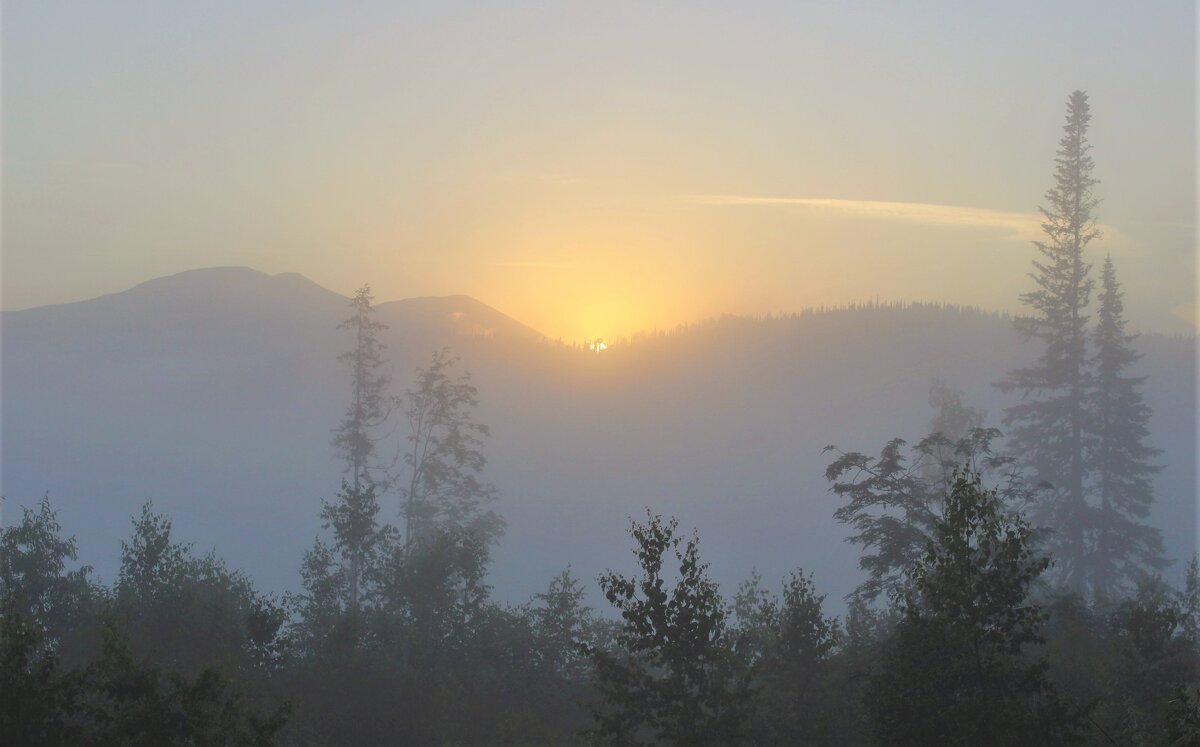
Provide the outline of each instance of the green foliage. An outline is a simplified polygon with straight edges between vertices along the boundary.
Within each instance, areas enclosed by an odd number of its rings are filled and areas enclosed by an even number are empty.
[[[724,603],[698,556],[698,540],[693,537],[683,543],[676,533],[677,521],[649,515],[646,524],[632,524],[640,575],[630,578],[610,571],[599,578],[600,586],[609,602],[620,611],[623,623],[616,637],[616,651],[588,648],[594,667],[594,684],[601,699],[594,709],[595,725],[590,735],[598,741],[616,744],[664,743],[698,745],[738,744],[747,740],[752,701],[748,678],[736,662]],[[674,555],[678,570],[669,589],[663,572],[668,552]]]
[[[351,657],[371,632],[368,626],[370,610],[378,601],[385,565],[397,546],[397,532],[393,526],[380,522],[376,485],[369,483],[353,486],[344,481],[334,501],[323,501],[321,515],[323,527],[333,535],[330,545],[318,538],[303,560],[301,570],[303,592],[290,597],[290,605],[298,615],[291,628],[291,634],[297,646],[312,657]]]
[[[311,659],[319,659],[334,651],[350,650],[351,632],[345,606],[347,595],[346,579],[330,545],[318,538],[303,558],[300,571],[302,591],[287,597],[288,605],[294,615],[290,623],[288,635],[298,654]]]
[[[1094,744],[1158,745],[1171,743],[1179,729],[1186,727],[1190,693],[1200,681],[1200,647],[1194,637],[1196,576],[1189,571],[1189,583],[1182,591],[1172,591],[1156,578],[1143,579],[1134,594],[1114,600],[1089,600],[1077,594],[1056,594],[1044,603],[1049,616],[1045,631],[1051,678],[1060,692],[1072,701],[1088,705]]]
[[[1096,719],[1108,733],[1126,743],[1136,745],[1167,744],[1172,716],[1179,716],[1178,705],[1171,704],[1178,696],[1179,687],[1200,684],[1200,658],[1195,643],[1186,636],[1184,629],[1187,613],[1180,595],[1173,594],[1159,579],[1148,579],[1140,583],[1135,594],[1119,603],[1107,619],[1105,679],[1113,684],[1102,696],[1097,707]]]
[[[398,546],[388,559],[380,574],[378,591],[380,637],[403,647],[406,658],[414,662],[426,662],[463,650],[486,605],[490,590],[485,581],[489,553],[476,535],[462,530],[436,528],[424,534],[409,547]]]
[[[1078,716],[1062,703],[1047,678],[1045,661],[1028,659],[1030,647],[1041,642],[1042,611],[1029,600],[1031,586],[1049,565],[1048,559],[1036,556],[1030,544],[1030,529],[1021,518],[1008,515],[995,491],[984,491],[976,474],[962,473],[956,477],[944,505],[944,519],[937,521],[933,541],[907,574],[908,583],[897,599],[902,614],[895,636],[886,649],[881,670],[872,679],[867,704],[876,739],[885,744],[914,745],[1064,744],[1077,741],[1080,728]]]
[[[1007,502],[1018,505],[1029,500],[1030,494],[1018,477],[1011,471],[1012,459],[992,452],[991,444],[1001,433],[992,428],[973,428],[953,443],[939,430],[919,441],[911,451],[911,458],[905,455],[905,441],[897,437],[888,442],[876,458],[857,452],[842,452],[833,446],[825,446],[824,453],[836,453],[825,474],[833,493],[846,501],[833,513],[836,519],[854,530],[846,540],[864,547],[858,566],[869,575],[851,596],[866,603],[896,591],[903,582],[907,569],[922,555],[942,516],[942,502],[958,464],[969,463],[976,469],[996,476]],[[934,426],[946,418],[944,410]]]
[[[0,743],[9,744],[165,745],[270,745],[288,718],[285,706],[275,706],[267,716],[259,716],[270,673],[278,664],[277,632],[284,618],[281,609],[257,593],[242,574],[228,571],[216,557],[193,558],[188,547],[171,542],[169,521],[145,505],[129,542],[123,543],[120,573],[111,594],[105,595],[87,579],[87,567],[67,572],[66,561],[74,559],[74,541],[59,538],[61,529],[45,498],[37,512],[26,511],[21,524],[2,531],[0,565],[4,581],[0,625]],[[94,649],[67,644],[79,640],[98,641]],[[72,666],[63,667],[62,651],[72,652]]]
[[[506,607],[492,602],[486,578],[492,546],[504,524],[486,505],[496,498],[496,488],[481,477],[487,462],[481,450],[488,429],[473,419],[479,396],[468,375],[453,375],[455,360],[443,349],[421,370],[404,400],[411,430],[403,456],[410,478],[344,484],[336,500],[324,503],[321,519],[331,536],[317,541],[302,563],[303,592],[290,598],[296,615],[290,630],[296,656],[289,664],[289,689],[300,706],[287,734],[300,744],[423,744],[558,743],[580,730],[583,669],[573,640],[587,616],[579,607],[580,589],[570,577],[559,578],[535,609]],[[379,517],[378,494],[397,486],[400,492],[404,534]]]
[[[544,668],[568,680],[581,681],[587,673],[586,648],[595,645],[594,634],[596,623],[592,609],[583,604],[585,591],[580,581],[572,576],[569,568],[552,580],[546,590],[535,595],[534,599],[538,604],[529,611],[538,641],[538,657]]]
[[[420,744],[561,743],[583,726],[577,700],[584,696],[582,677],[556,647],[558,642],[549,640],[550,623],[585,618],[565,600],[553,610],[504,607],[489,600],[485,581],[487,553],[470,534],[438,529],[425,535],[406,550],[398,544],[373,572],[362,612],[362,636],[356,651],[336,648],[305,654],[292,666],[294,692],[300,705],[294,731],[319,744],[415,743]],[[574,636],[576,631],[558,629],[563,637]]]
[[[823,613],[824,596],[817,593],[811,577],[797,572],[785,580],[781,599],[761,589],[757,574],[740,586],[734,601],[734,611],[738,624],[733,636],[740,661],[748,665],[755,691],[756,713],[752,730],[752,743],[764,744],[829,743],[839,730],[841,713],[831,686],[836,676],[831,662],[841,639],[841,630],[837,618],[826,618]]]
[[[137,665],[125,640],[113,627],[106,627],[104,656],[85,672],[87,684],[86,701],[82,710],[88,722],[88,743],[105,746],[186,744],[193,745],[264,747],[275,743],[275,736],[287,722],[289,707],[283,706],[264,716],[250,709],[225,675],[213,668],[204,668],[192,680],[176,672],[165,673],[156,667]]]
[[[1085,729],[1089,744],[1188,745],[1196,741],[1200,695],[1200,565],[1193,559],[1181,592],[1145,579],[1135,595],[1105,602],[1034,588],[1046,561],[1030,548],[1031,531],[972,475],[956,475],[933,528],[932,540],[913,564],[890,612],[853,599],[843,621],[827,617],[812,577],[796,572],[773,594],[755,577],[740,587],[729,610],[699,560],[697,542],[676,536],[676,524],[655,517],[633,528],[640,573],[628,578],[609,572],[600,586],[622,615],[619,625],[598,620],[584,604],[584,587],[566,571],[526,605],[512,608],[489,599],[486,550],[472,533],[437,528],[406,549],[374,517],[378,510],[368,498],[329,511],[331,540],[305,558],[306,595],[288,648],[278,635],[282,611],[212,555],[199,557],[173,539],[171,523],[146,505],[123,549],[121,570],[110,594],[70,567],[73,548],[45,503],[0,537],[6,576],[0,620],[0,744],[569,744],[575,739],[622,744],[862,744],[874,737],[888,744],[1055,744],[1075,742]],[[346,645],[350,620],[344,551],[348,537],[388,532],[365,565],[355,648]],[[87,661],[63,657],[63,640],[99,640]],[[324,640],[305,639],[304,631],[326,631]]]
[[[82,683],[78,676],[64,676],[60,671],[58,656],[52,648],[47,647],[38,626],[20,609],[15,596],[5,593],[0,611],[0,743],[8,745],[70,745],[78,742],[83,734],[83,727],[76,715],[82,695]]]
[[[0,595],[13,610],[38,628],[40,637],[70,663],[81,661],[98,650],[99,638],[85,632],[94,621],[104,597],[103,591],[91,578],[91,568],[85,565],[68,571],[68,563],[77,560],[75,539],[61,537],[62,528],[47,496],[43,496],[36,510],[24,509],[20,523],[0,530]]]
[[[149,658],[170,671],[192,676],[208,668],[249,677],[261,676],[277,666],[282,644],[279,633],[285,617],[284,609],[272,599],[257,592],[248,577],[240,571],[230,570],[215,554],[193,557],[190,546],[172,541],[170,519],[155,513],[148,502],[135,522],[132,539],[122,543],[122,561],[113,593],[111,617],[127,635],[135,655]]]
[[[1164,743],[1176,747],[1192,747],[1200,744],[1200,687],[1195,686],[1177,685],[1173,690],[1171,698],[1168,703],[1166,734]]]
[[[1182,613],[1182,634],[1200,653],[1200,557],[1193,555],[1187,566],[1185,578],[1185,586],[1179,597],[1179,601]]]

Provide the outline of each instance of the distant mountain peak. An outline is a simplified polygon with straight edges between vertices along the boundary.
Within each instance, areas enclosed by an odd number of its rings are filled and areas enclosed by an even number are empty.
[[[135,299],[152,299],[156,302],[169,303],[225,303],[258,305],[265,304],[286,304],[293,302],[341,303],[346,297],[321,286],[300,274],[292,272],[281,273],[273,275],[247,266],[220,266],[189,270],[145,281],[123,292],[106,297],[131,301]]]
[[[199,267],[151,279],[134,286],[134,288],[155,284],[217,280],[224,280],[240,278],[246,279],[255,278],[263,279],[273,277],[267,273],[248,266],[230,266]]]

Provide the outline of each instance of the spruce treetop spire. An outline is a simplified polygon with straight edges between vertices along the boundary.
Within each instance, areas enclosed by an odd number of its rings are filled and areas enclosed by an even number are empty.
[[[1093,213],[1099,202],[1092,190],[1097,183],[1087,135],[1091,114],[1086,93],[1077,90],[1070,95],[1055,164],[1054,185],[1046,192],[1046,205],[1042,207],[1044,239],[1034,243],[1040,256],[1034,262],[1035,289],[1020,296],[1030,312],[1015,321],[1022,339],[1041,342],[1041,354],[1030,366],[1012,371],[998,386],[1020,398],[1004,413],[1013,451],[1020,456],[1034,484],[1048,485],[1033,518],[1051,530],[1048,548],[1055,557],[1058,580],[1070,590],[1107,596],[1129,587],[1146,572],[1165,566],[1160,532],[1143,523],[1153,502],[1152,477],[1160,469],[1151,463],[1160,452],[1146,443],[1150,413],[1138,388],[1143,380],[1124,373],[1138,359],[1125,328],[1122,294],[1110,256],[1104,260],[1094,328],[1090,326],[1089,305],[1094,284],[1084,253],[1090,243],[1101,235]]]
[[[379,340],[379,333],[388,327],[375,319],[370,286],[365,284],[356,291],[350,305],[354,313],[339,325],[338,329],[351,329],[355,335],[354,347],[337,358],[351,369],[351,400],[344,417],[335,432],[333,445],[346,461],[346,471],[355,490],[373,483],[371,459],[374,455],[377,438],[374,433],[391,415],[393,403],[387,392],[389,378],[383,370],[385,363],[382,353],[385,347]]]
[[[1087,403],[1092,374],[1088,352],[1088,308],[1094,283],[1083,251],[1099,234],[1093,212],[1099,201],[1094,196],[1093,162],[1087,137],[1091,116],[1087,95],[1081,91],[1071,93],[1055,162],[1053,186],[1045,193],[1046,204],[1042,206],[1044,240],[1034,242],[1039,255],[1033,262],[1034,289],[1020,296],[1030,313],[1016,319],[1016,329],[1024,340],[1038,340],[1044,347],[1033,365],[1012,371],[999,385],[1003,391],[1015,392],[1021,400],[1006,410],[1004,422],[1009,429],[1012,449],[1028,466],[1034,483],[1053,486],[1033,518],[1054,530],[1051,548],[1064,584],[1074,588],[1083,588],[1087,574],[1091,517],[1088,509],[1086,454],[1090,437]]]

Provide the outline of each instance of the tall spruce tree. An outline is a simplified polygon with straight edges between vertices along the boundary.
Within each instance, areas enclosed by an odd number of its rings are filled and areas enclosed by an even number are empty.
[[[387,396],[388,377],[384,372],[383,345],[377,337],[387,326],[375,320],[369,284],[358,288],[350,304],[354,313],[337,327],[355,332],[355,347],[337,358],[351,369],[351,401],[331,443],[346,463],[341,489],[333,501],[323,501],[322,512],[323,528],[333,531],[333,547],[318,539],[305,557],[302,570],[305,592],[297,597],[301,620],[295,637],[312,651],[339,643],[352,653],[360,640],[364,584],[372,569],[386,553],[394,529],[378,523],[378,492],[387,487],[386,471],[378,469],[371,463],[379,437],[374,433],[391,415],[394,401]],[[382,473],[384,480],[377,480],[372,473]]]
[[[1026,463],[1036,481],[1050,486],[1034,519],[1053,530],[1050,549],[1056,559],[1062,583],[1083,591],[1088,578],[1089,526],[1092,520],[1087,501],[1088,405],[1091,376],[1088,352],[1087,310],[1094,283],[1084,249],[1100,235],[1093,213],[1098,201],[1093,194],[1093,165],[1086,133],[1091,117],[1086,93],[1075,90],[1068,99],[1066,119],[1056,158],[1055,185],[1045,193],[1048,205],[1041,208],[1045,240],[1034,242],[1041,258],[1034,260],[1036,288],[1020,297],[1032,312],[1015,320],[1017,329],[1023,340],[1036,339],[1045,346],[1033,365],[1013,370],[999,385],[1003,391],[1019,393],[1021,401],[1006,410],[1005,423],[1009,428],[1012,450]]]
[[[352,489],[359,491],[369,484],[373,484],[371,460],[377,439],[373,432],[390,417],[392,407],[386,391],[389,381],[387,375],[381,370],[384,366],[382,355],[383,345],[378,338],[379,333],[387,327],[373,318],[374,310],[369,285],[364,285],[357,290],[350,304],[354,314],[339,325],[339,329],[352,329],[355,334],[355,347],[338,358],[351,368],[351,402],[333,440],[334,447],[347,461],[346,471]]]
[[[1152,462],[1162,451],[1145,444],[1151,410],[1144,402],[1139,388],[1145,377],[1127,376],[1127,369],[1142,357],[1129,344],[1137,336],[1126,333],[1121,290],[1110,255],[1103,264],[1094,341],[1094,387],[1091,400],[1092,422],[1095,436],[1089,456],[1089,466],[1094,477],[1097,502],[1092,523],[1094,538],[1088,581],[1096,592],[1108,595],[1130,590],[1144,572],[1162,569],[1166,565],[1161,532],[1138,521],[1147,517],[1153,501],[1152,478],[1161,469]]]

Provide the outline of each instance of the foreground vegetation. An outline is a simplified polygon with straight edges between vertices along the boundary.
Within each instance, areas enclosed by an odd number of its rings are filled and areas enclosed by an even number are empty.
[[[811,576],[796,571],[775,591],[753,577],[727,599],[706,575],[698,538],[680,535],[676,523],[651,514],[631,527],[636,563],[627,573],[612,571],[598,581],[620,618],[601,615],[583,605],[584,585],[565,571],[524,606],[490,600],[478,547],[446,534],[369,567],[357,610],[328,585],[280,600],[264,596],[242,574],[171,540],[171,523],[147,506],[123,547],[121,570],[113,585],[100,585],[76,559],[47,500],[3,532],[0,577],[4,581],[0,647],[0,741],[6,744],[617,744],[1197,744],[1200,728],[1200,574],[1193,560],[1183,591],[1149,578],[1125,599],[1088,600],[1041,581],[1050,561],[1035,550],[1030,528],[972,473],[956,474],[932,538],[887,606],[854,601],[843,618],[827,617]]]

